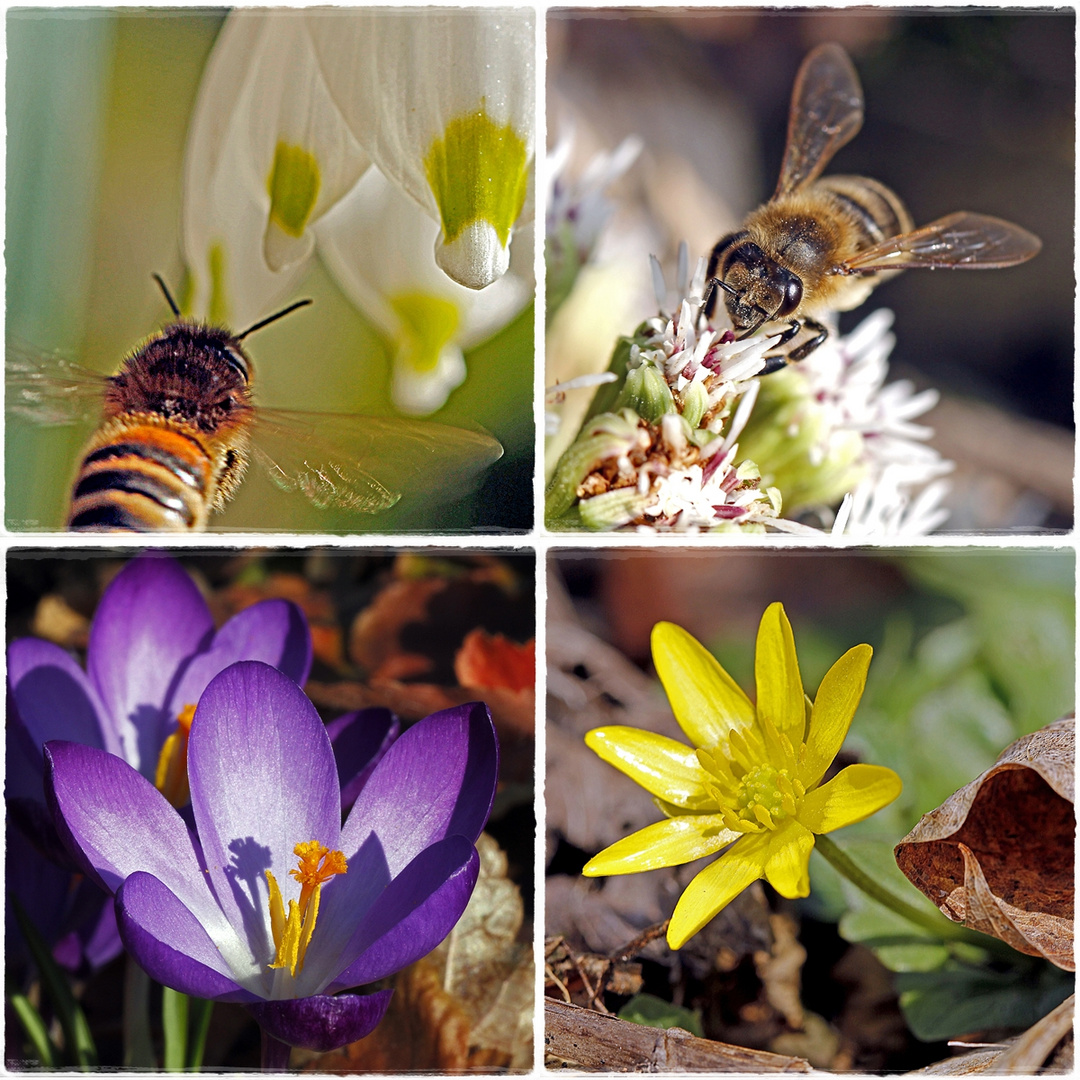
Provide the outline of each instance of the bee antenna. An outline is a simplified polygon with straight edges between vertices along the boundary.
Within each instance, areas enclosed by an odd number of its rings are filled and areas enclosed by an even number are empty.
[[[254,324],[235,336],[235,340],[240,341],[250,334],[262,328],[301,307],[309,305],[313,302],[309,297],[295,302],[274,314],[269,316]]]
[[[162,277],[158,273],[154,272],[152,277],[159,287],[164,297],[175,316],[180,317],[181,313]]]

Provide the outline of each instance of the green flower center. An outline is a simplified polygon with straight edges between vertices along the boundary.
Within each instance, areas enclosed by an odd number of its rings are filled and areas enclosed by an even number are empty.
[[[739,832],[758,832],[775,829],[785,820],[795,816],[805,794],[805,786],[797,779],[795,750],[785,735],[778,733],[769,718],[758,716],[758,727],[731,731],[726,744],[711,751],[697,750],[698,761],[710,776],[709,790],[726,827]]]
[[[773,828],[782,820],[793,815],[797,809],[795,790],[786,769],[778,769],[769,764],[763,764],[755,767],[743,777],[741,788],[735,800],[735,811],[738,817],[750,823],[763,825],[768,828]]]

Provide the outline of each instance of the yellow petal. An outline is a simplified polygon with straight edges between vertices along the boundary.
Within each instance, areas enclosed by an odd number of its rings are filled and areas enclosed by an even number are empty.
[[[773,603],[766,610],[760,622],[756,645],[755,668],[758,716],[767,716],[778,730],[786,734],[796,746],[802,742],[805,719],[804,694],[791,625],[781,603]]]
[[[646,790],[668,802],[685,809],[699,809],[707,807],[711,801],[705,789],[706,774],[699,763],[694,749],[676,741],[652,732],[626,726],[613,726],[591,730],[585,737],[586,744],[604,760],[627,775]]]
[[[808,868],[809,858],[814,845],[814,834],[797,821],[788,821],[780,828],[769,834],[767,860],[764,870],[764,876],[777,892],[789,899],[808,896],[810,891]]]
[[[746,836],[698,874],[686,888],[677,904],[667,931],[667,941],[671,948],[678,949],[709,922],[724,907],[748,886],[763,876],[768,849],[768,833]]]
[[[755,725],[756,716],[753,704],[712,655],[686,631],[672,623],[660,622],[652,630],[652,650],[653,660],[677,721],[695,746],[714,748],[725,740],[732,729]]]
[[[902,781],[894,771],[886,767],[867,764],[855,764],[844,769],[827,783],[806,794],[797,819],[815,834],[822,834],[861,821],[896,799],[902,791]]]
[[[673,819],[666,819],[648,826],[626,837],[605,849],[588,862],[582,872],[586,876],[605,876],[638,872],[683,864],[714,853],[743,835],[725,828],[720,815],[684,815]]]
[[[807,742],[807,758],[801,771],[801,778],[808,789],[817,783],[840,750],[863,692],[872,652],[870,645],[862,644],[847,651],[828,671],[819,688],[812,711]]]

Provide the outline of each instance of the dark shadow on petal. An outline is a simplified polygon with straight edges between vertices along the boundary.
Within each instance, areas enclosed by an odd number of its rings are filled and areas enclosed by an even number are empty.
[[[243,922],[245,933],[255,955],[268,955],[273,951],[273,947],[266,937],[266,922],[261,912],[265,901],[259,893],[268,898],[268,886],[264,873],[270,868],[272,857],[269,847],[259,844],[251,837],[231,841],[228,846],[233,862],[224,870]]]
[[[135,730],[138,759],[140,772],[149,779],[153,780],[164,741],[175,725],[171,722],[176,718],[168,715],[166,711],[155,706],[143,704],[139,706],[129,715],[128,720]]]
[[[326,727],[334,751],[340,788],[343,815],[348,813],[371,773],[401,731],[399,721],[388,708],[372,707],[347,714],[328,723]]]

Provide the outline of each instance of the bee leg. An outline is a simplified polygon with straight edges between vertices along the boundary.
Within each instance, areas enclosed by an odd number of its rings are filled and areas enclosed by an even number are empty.
[[[794,338],[802,328],[802,323],[797,320],[793,320],[787,329],[781,335],[776,343],[776,347],[782,346]]]
[[[757,374],[758,377],[771,374],[782,369],[787,366],[788,359],[786,355],[782,354],[773,354],[765,357],[765,365]]]
[[[806,328],[817,331],[816,336],[789,353],[789,360],[796,362],[803,360],[821,345],[827,339],[829,332],[827,327],[808,318],[805,322]]]

